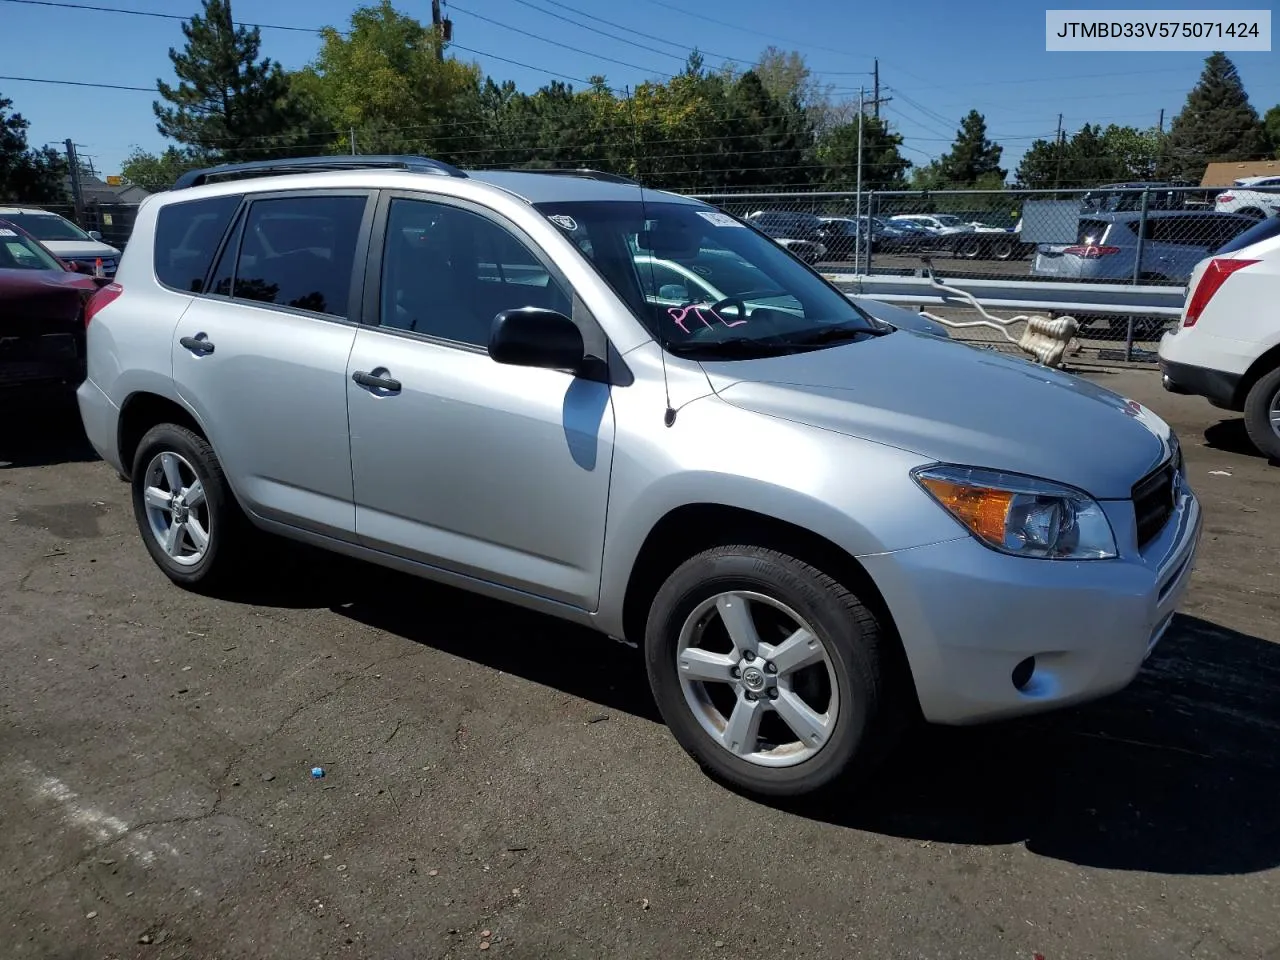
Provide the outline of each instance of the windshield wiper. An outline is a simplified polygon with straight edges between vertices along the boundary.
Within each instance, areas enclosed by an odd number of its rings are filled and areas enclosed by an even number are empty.
[[[766,340],[741,337],[734,337],[716,341],[693,341],[677,343],[667,342],[667,349],[678,355],[722,356],[732,358],[745,358],[773,356],[788,352],[791,345],[779,343],[775,340]]]
[[[871,337],[882,336],[892,332],[892,329],[864,328],[852,328],[845,326],[838,326],[815,331],[803,336],[787,338],[786,343],[792,346],[816,346],[841,342],[855,342]]]

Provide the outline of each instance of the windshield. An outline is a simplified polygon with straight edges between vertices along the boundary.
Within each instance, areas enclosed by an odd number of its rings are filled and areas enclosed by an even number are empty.
[[[84,241],[90,240],[87,234],[74,224],[56,214],[19,214],[4,214],[4,218],[15,224],[40,241],[54,241],[61,240]]]
[[[64,269],[60,263],[37,243],[0,221],[0,269],[26,269],[62,271]]]
[[[732,217],[700,204],[628,201],[543,203],[536,208],[575,242],[585,256],[660,343],[671,352],[721,357],[776,354],[885,332],[849,300],[776,243]]]

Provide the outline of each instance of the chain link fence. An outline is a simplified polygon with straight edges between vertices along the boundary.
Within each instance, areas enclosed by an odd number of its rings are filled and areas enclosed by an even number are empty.
[[[1028,283],[1087,283],[1184,286],[1196,264],[1265,217],[1280,215],[1280,178],[1266,178],[1273,182],[1215,188],[1168,184],[1113,185],[1077,190],[998,190],[818,192],[693,194],[698,198],[748,220],[827,274],[917,275],[928,260],[940,278],[1018,280]],[[1082,324],[1079,345],[1103,358],[1152,360],[1168,317],[1075,314]],[[966,330],[956,335],[983,338],[985,333]]]
[[[1091,283],[1183,286],[1197,263],[1266,216],[1280,216],[1280,176],[1221,189],[1169,184],[1113,185],[1077,190],[1015,190],[734,192],[689,194],[749,221],[826,274],[920,275],[927,259],[938,277],[1026,281],[1030,300],[1036,283]],[[1076,313],[1082,329],[1076,345],[1101,358],[1151,360],[1169,317]],[[73,204],[39,205],[102,235],[104,241],[122,250],[128,244],[138,204],[86,204],[78,217]],[[1002,341],[981,328],[967,328],[954,334],[967,339]]]

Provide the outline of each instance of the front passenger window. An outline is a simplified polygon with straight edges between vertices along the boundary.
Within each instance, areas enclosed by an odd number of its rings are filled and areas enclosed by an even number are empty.
[[[496,313],[533,305],[571,315],[572,302],[568,293],[520,238],[493,221],[464,209],[433,202],[398,198],[391,201],[383,251],[380,325],[474,346],[487,345]]]

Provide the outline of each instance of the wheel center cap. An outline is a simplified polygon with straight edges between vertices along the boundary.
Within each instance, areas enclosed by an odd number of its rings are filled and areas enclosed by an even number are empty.
[[[764,674],[758,667],[748,667],[742,671],[742,680],[743,684],[748,690],[757,693],[763,690],[766,684],[766,679]]]

